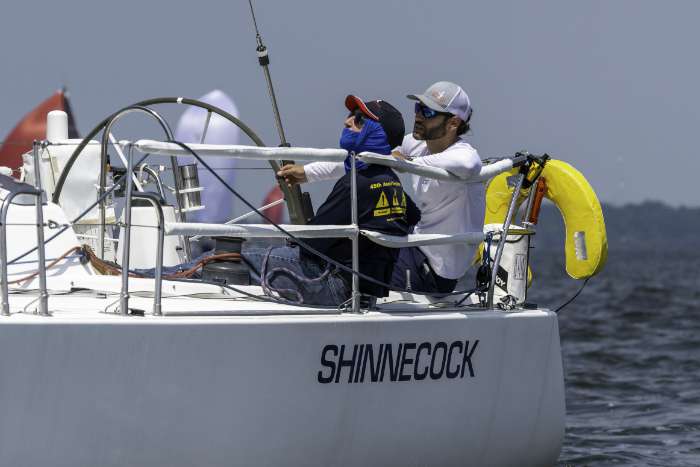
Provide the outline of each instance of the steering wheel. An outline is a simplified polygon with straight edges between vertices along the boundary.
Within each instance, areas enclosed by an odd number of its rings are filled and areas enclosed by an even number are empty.
[[[119,110],[103,120],[80,142],[68,160],[56,183],[51,202],[58,204],[63,187],[73,165],[89,142],[101,131],[109,127],[115,118],[129,109],[139,109],[149,111],[148,106],[163,104],[181,104],[193,106],[205,109],[210,113],[217,114],[234,124],[258,146],[266,146],[259,136],[249,127],[239,119],[222,109],[204,102],[193,99],[178,97],[161,97],[141,101]],[[303,212],[301,191],[298,185],[290,188],[284,181],[278,179],[278,184],[285,198],[291,222],[295,224],[305,224],[306,222]],[[106,157],[106,145],[103,144],[103,150],[100,172],[100,180],[103,180]],[[280,167],[277,161],[269,160],[271,167],[276,174]],[[169,129],[164,126],[164,130],[168,133]]]

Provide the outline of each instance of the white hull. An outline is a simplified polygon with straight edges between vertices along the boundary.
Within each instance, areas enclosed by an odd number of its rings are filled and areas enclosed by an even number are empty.
[[[381,313],[316,316],[119,317],[87,311],[58,313],[49,318],[18,314],[0,321],[0,466],[82,466],[381,465],[456,465],[553,465],[562,444],[565,409],[557,316],[546,311]],[[364,382],[347,383],[347,369],[338,383],[320,384],[332,369],[320,363],[324,346],[372,344],[377,351],[380,344],[430,343],[434,350],[438,342],[469,341],[471,346],[479,341],[471,356],[473,378],[467,367],[463,377],[416,380],[430,362],[421,355],[418,364],[406,362],[403,373],[410,380],[392,382],[387,368],[383,382],[371,382],[368,368]],[[406,357],[416,356],[409,346]]]

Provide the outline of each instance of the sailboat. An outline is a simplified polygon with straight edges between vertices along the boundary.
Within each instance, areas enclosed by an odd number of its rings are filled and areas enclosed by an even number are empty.
[[[4,377],[0,390],[0,464],[5,465],[442,465],[553,465],[560,451],[565,423],[564,384],[556,313],[530,305],[521,296],[509,307],[500,306],[494,281],[485,304],[458,295],[438,298],[397,291],[366,309],[355,299],[344,308],[297,307],[265,296],[258,286],[171,280],[162,271],[164,258],[179,258],[182,243],[195,234],[255,238],[285,236],[271,224],[192,224],[177,216],[180,206],[163,206],[145,191],[132,190],[143,155],[183,156],[184,150],[169,138],[119,143],[127,168],[125,195],[143,230],[130,232],[132,220],[122,217],[121,242],[107,232],[107,215],[93,241],[128,244],[109,249],[92,248],[95,258],[122,261],[121,276],[99,274],[78,237],[81,214],[96,220],[116,183],[96,188],[102,176],[101,143],[92,139],[100,131],[108,142],[110,123],[133,111],[164,121],[154,108],[168,103],[194,105],[219,113],[219,109],[185,98],[167,98],[138,103],[110,116],[82,141],[68,138],[68,118],[49,117],[51,139],[36,144],[25,158],[25,172],[36,174],[23,182],[2,175],[3,214],[0,246],[4,316],[0,316],[0,368]],[[343,150],[192,144],[188,147],[197,155],[259,159],[336,160],[347,155]],[[392,246],[458,241],[482,244],[487,235],[415,237],[399,240],[360,230],[355,225],[316,228],[290,224],[282,227],[300,238],[322,235],[347,236],[355,241],[360,234]],[[518,173],[518,164],[533,159],[523,154],[487,163],[481,176],[484,183]],[[149,254],[157,271],[155,278],[129,277],[130,247]],[[511,227],[523,183],[513,190],[505,224],[492,240],[529,234]],[[371,153],[356,157],[409,172],[424,170]],[[601,262],[589,231],[587,259],[579,259],[592,275]],[[48,196],[45,204],[35,202],[41,189]],[[182,187],[178,200],[193,193]],[[455,177],[447,172],[422,175]],[[243,123],[242,130],[259,140]]]
[[[205,169],[204,157],[241,158],[269,162],[274,169],[287,160],[343,160],[349,153],[339,149],[267,147],[250,127],[223,109],[186,97],[164,97],[137,102],[111,113],[81,140],[71,133],[70,116],[59,109],[41,110],[47,129],[17,157],[0,156],[0,164],[22,171],[0,176],[0,375],[0,465],[108,466],[353,465],[528,466],[554,465],[561,449],[565,423],[564,380],[556,312],[527,302],[529,245],[535,234],[534,226],[515,222],[521,210],[527,222],[542,196],[561,203],[567,223],[566,263],[570,276],[585,280],[604,266],[607,248],[600,204],[582,175],[567,164],[524,153],[487,160],[481,173],[469,182],[487,184],[487,229],[479,232],[420,235],[396,238],[358,228],[356,216],[349,225],[307,226],[303,193],[280,184],[291,224],[189,223],[186,215],[201,207],[198,171]],[[482,289],[438,297],[398,290],[376,300],[363,301],[355,280],[350,301],[341,307],[293,305],[232,274],[202,280],[189,273],[204,268],[206,261],[193,264],[189,244],[196,237],[263,239],[291,237],[298,239],[323,236],[348,237],[356,247],[360,235],[391,248],[458,242],[481,246],[481,263],[491,271]],[[228,120],[250,139],[250,145],[175,143],[163,106],[192,106]],[[113,123],[132,114],[146,115],[163,130],[163,138],[120,141],[112,134]],[[452,174],[368,152],[350,157],[422,176],[465,182]],[[218,257],[228,270],[240,272],[235,250]],[[264,68],[269,62],[258,33],[258,56]],[[178,165],[181,156],[196,157],[197,165]],[[193,266],[185,271],[168,272],[185,262]],[[148,164],[157,155],[171,164]],[[138,272],[139,268],[153,268],[152,278]],[[118,214],[116,198],[122,200],[125,208]],[[265,67],[274,108],[274,93]],[[546,176],[548,189],[537,180]]]

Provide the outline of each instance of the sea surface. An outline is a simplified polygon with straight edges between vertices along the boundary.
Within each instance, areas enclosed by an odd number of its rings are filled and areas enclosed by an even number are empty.
[[[590,280],[577,299],[561,311],[559,321],[566,389],[566,433],[558,466],[700,466],[700,248],[689,251],[675,249],[660,241],[656,248],[636,249],[611,249],[605,271]],[[531,263],[535,278],[528,300],[554,309],[572,296],[581,285],[564,274],[563,252],[544,251],[535,248]]]

